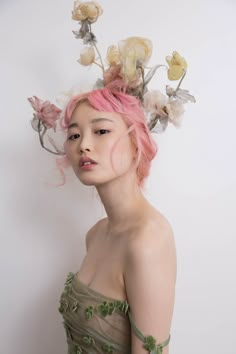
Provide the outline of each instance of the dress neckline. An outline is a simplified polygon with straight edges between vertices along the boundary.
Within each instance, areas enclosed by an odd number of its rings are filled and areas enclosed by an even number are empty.
[[[78,278],[78,272],[76,272],[74,278],[76,281],[78,283],[85,288],[91,292],[107,300],[112,301],[117,301],[124,302],[128,303],[127,300],[120,299],[116,299],[112,297],[107,296],[94,289],[93,289],[88,285],[86,284]]]

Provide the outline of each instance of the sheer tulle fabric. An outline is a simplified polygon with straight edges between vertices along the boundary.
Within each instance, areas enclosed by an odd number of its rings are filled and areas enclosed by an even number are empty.
[[[61,310],[64,320],[64,324],[67,336],[68,350],[68,354],[87,353],[93,354],[98,353],[125,353],[129,354],[131,352],[130,335],[130,323],[127,314],[121,311],[114,311],[111,316],[109,314],[105,316],[96,311],[91,311],[91,318],[88,319],[85,314],[87,309],[88,313],[92,306],[95,308],[104,302],[104,301],[112,303],[118,301],[104,296],[91,289],[81,282],[79,280],[75,275],[71,284],[70,291],[63,293],[61,297]],[[77,303],[78,307],[76,310],[76,304]],[[73,312],[73,305],[75,310]]]

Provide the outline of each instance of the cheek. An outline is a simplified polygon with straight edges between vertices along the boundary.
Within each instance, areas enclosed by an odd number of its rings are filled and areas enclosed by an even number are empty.
[[[73,157],[75,154],[72,149],[69,143],[67,142],[69,141],[65,141],[64,144],[64,150],[67,157],[72,164],[73,160]]]
[[[120,170],[125,170],[130,167],[130,165],[133,160],[133,147],[129,138],[130,137],[126,137],[118,141],[118,142],[115,146],[112,155],[112,162],[115,169]]]

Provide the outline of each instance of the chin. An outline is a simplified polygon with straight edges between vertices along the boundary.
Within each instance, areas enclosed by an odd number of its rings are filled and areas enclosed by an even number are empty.
[[[77,177],[82,184],[88,186],[93,186],[95,187],[103,185],[110,182],[119,176],[113,176],[115,175],[110,176],[110,178],[107,176],[101,177],[103,176],[97,177],[99,176],[91,176],[87,175],[81,176],[83,175],[77,175]]]

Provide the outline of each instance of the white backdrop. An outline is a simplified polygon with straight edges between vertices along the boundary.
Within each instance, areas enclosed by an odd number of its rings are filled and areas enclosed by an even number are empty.
[[[196,104],[188,104],[181,130],[169,125],[166,134],[155,136],[159,146],[159,153],[154,162],[145,192],[150,201],[167,217],[174,230],[177,248],[178,266],[175,308],[171,331],[170,354],[235,354],[234,331],[236,327],[235,235],[236,170],[235,163],[236,142],[235,135],[236,123],[235,82],[236,4],[234,0],[145,0],[122,0],[116,1],[100,0],[105,13],[93,27],[103,54],[108,46],[131,35],[149,37],[154,45],[154,51],[150,64],[165,63],[165,57],[177,49],[189,62],[189,70],[182,87],[190,90],[198,100]],[[30,126],[32,111],[26,99],[33,95],[53,101],[62,91],[82,82],[89,82],[97,74],[96,70],[83,68],[76,61],[82,46],[81,42],[75,39],[71,31],[78,28],[77,23],[71,20],[72,1],[52,0],[31,1],[27,0],[0,0],[0,61],[0,114],[1,134],[0,143],[1,165],[1,282],[0,311],[1,315],[0,352],[6,354],[66,354],[66,343],[62,319],[57,309],[59,299],[67,272],[78,270],[85,252],[84,236],[89,227],[105,214],[93,188],[81,186],[70,170],[67,174],[67,184],[61,188],[48,187],[46,183],[57,183],[61,180],[55,168],[54,157],[40,147],[37,136]],[[159,78],[153,79],[151,87],[164,89],[166,73],[160,70]]]

